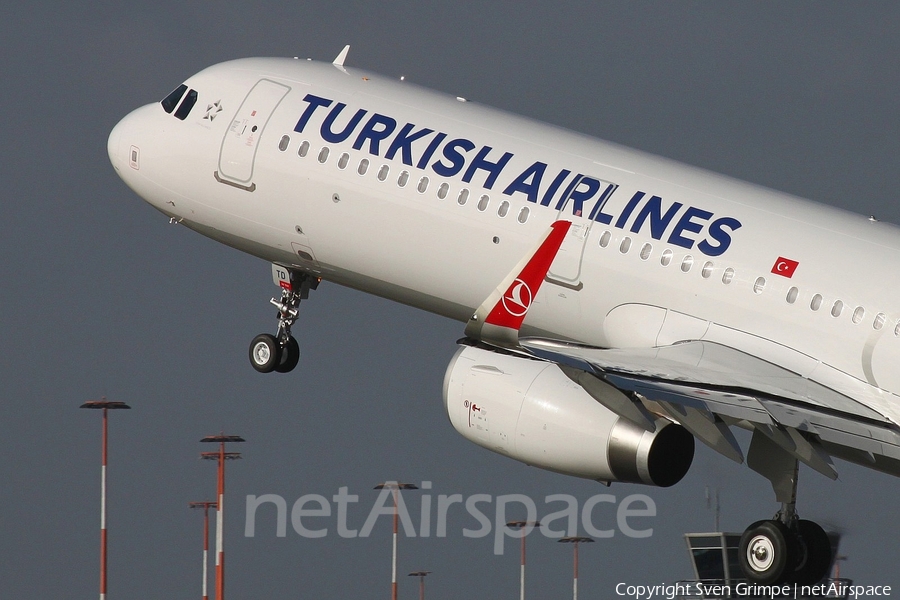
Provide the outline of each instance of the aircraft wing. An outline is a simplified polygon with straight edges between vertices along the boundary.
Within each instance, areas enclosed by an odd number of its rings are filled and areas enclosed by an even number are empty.
[[[645,429],[653,431],[653,412],[674,420],[714,450],[739,463],[745,458],[729,427],[736,425],[754,431],[747,459],[750,467],[770,479],[781,501],[788,493],[794,459],[833,479],[838,477],[831,460],[834,456],[900,477],[900,426],[857,399],[780,366],[721,343],[699,340],[652,348],[610,349],[536,337],[518,337],[527,308],[522,299],[536,295],[568,228],[568,222],[556,221],[529,257],[525,257],[478,309],[466,327],[467,340],[501,350],[556,363],[563,372],[609,410]],[[611,399],[599,390],[607,383],[625,393],[625,399]]]
[[[829,461],[832,454],[893,473],[900,473],[900,429],[888,419],[860,402],[781,367],[727,346],[707,341],[694,341],[650,349],[604,349],[538,338],[520,338],[520,345],[530,355],[560,364],[566,374],[590,392],[590,377],[600,379],[623,391],[635,393],[655,403],[667,416],[683,425],[703,442],[732,459],[740,460],[740,451],[724,424],[744,424],[760,431],[798,459],[832,478],[837,475]]]

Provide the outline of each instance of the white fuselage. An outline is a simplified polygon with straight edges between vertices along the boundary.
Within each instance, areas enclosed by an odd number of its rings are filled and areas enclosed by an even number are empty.
[[[198,92],[198,103],[183,121],[165,112],[159,103],[140,108],[121,121],[108,140],[111,160],[126,183],[159,210],[205,235],[265,259],[313,272],[322,278],[465,321],[557,218],[573,220],[573,228],[526,318],[523,331],[605,347],[650,347],[700,339],[723,343],[832,387],[900,424],[900,372],[894,367],[900,357],[900,273],[900,231],[894,226],[683,165],[366,72],[309,61],[285,59],[247,59],[214,66],[186,80],[187,87]]]

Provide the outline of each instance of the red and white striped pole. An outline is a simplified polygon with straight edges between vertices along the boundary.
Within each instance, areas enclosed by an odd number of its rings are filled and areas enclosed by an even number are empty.
[[[595,541],[589,537],[570,536],[561,538],[558,541],[562,543],[572,543],[574,546],[574,565],[573,588],[573,600],[577,600],[578,590],[578,572],[579,560],[578,547],[580,543],[591,543]]]
[[[108,545],[106,509],[107,509],[107,474],[108,452],[108,409],[130,409],[128,405],[123,402],[108,401],[104,399],[97,401],[88,401],[79,408],[102,409],[102,439],[101,462],[101,507],[100,530],[100,589],[99,596],[100,600],[105,600],[107,592],[107,565]]]
[[[208,584],[208,568],[209,530],[208,507],[207,505],[204,509],[204,543],[202,559],[203,560],[202,571],[202,600],[209,600],[207,588]]]
[[[532,528],[538,528],[541,524],[537,521],[510,521],[505,526],[515,529],[522,529],[521,544],[520,575],[520,600],[525,600],[525,576],[526,554],[525,538]]]
[[[218,452],[207,452],[201,453],[201,458],[218,460],[217,491],[216,554],[216,600],[224,600],[224,541],[223,537],[224,527],[224,508],[225,472],[224,465],[226,460],[240,458],[240,453],[232,452],[225,452],[225,442],[244,442],[245,440],[238,436],[228,436],[221,434],[217,436],[207,436],[199,441],[204,442],[219,442],[220,447]]]
[[[419,600],[424,600],[425,596],[425,587],[424,578],[432,572],[428,571],[416,571],[408,574],[408,576],[415,577],[419,577]]]
[[[105,406],[102,410],[102,446],[101,469],[101,548],[100,555],[101,559],[100,572],[100,591],[99,596],[100,600],[105,600],[107,591],[107,543],[108,539],[107,535],[106,516],[106,487],[107,483],[106,476],[108,456],[108,410]]]
[[[216,507],[218,502],[212,501],[206,501],[202,502],[193,502],[189,504],[190,508],[204,508],[204,514],[203,541],[202,566],[202,600],[208,600],[208,562],[209,540],[209,517],[208,512],[210,507]]]
[[[393,536],[392,569],[392,600],[397,600],[398,596],[397,577],[397,552],[398,530],[398,490],[395,486],[393,490]]]
[[[217,600],[224,600],[224,542],[223,537],[224,515],[224,463],[225,445],[223,440],[220,444],[218,463],[217,490],[217,516],[216,539],[216,596]]]
[[[398,594],[397,569],[398,527],[398,496],[401,490],[416,490],[419,488],[413,484],[407,483],[401,483],[394,481],[388,481],[375,486],[375,490],[389,489],[392,491],[393,501],[393,527],[392,550],[392,567],[391,590],[391,596],[392,600],[397,600]]]

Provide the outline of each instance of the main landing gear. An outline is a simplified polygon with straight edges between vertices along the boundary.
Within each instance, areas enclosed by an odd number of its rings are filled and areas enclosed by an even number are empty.
[[[249,353],[250,362],[255,370],[262,373],[278,372],[285,373],[292,371],[298,364],[300,356],[299,344],[291,334],[291,327],[296,321],[301,300],[308,298],[309,291],[317,288],[319,279],[306,273],[295,271],[273,264],[273,279],[281,288],[282,292],[280,301],[273,298],[270,302],[277,308],[278,327],[275,335],[267,334],[257,335],[250,344]]]
[[[811,521],[799,519],[796,512],[797,485],[799,466],[797,459],[759,431],[754,431],[748,462],[749,466],[771,480],[776,493],[776,497],[782,504],[782,509],[770,520],[757,521],[748,527],[742,535],[739,550],[739,560],[743,571],[749,582],[763,585],[780,585],[785,584],[814,585],[826,577],[832,564],[832,549],[830,539],[821,526]]]

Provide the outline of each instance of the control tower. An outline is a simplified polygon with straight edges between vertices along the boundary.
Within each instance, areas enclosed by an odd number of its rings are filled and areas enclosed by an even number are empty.
[[[712,532],[714,533],[688,533],[684,535],[691,562],[694,578],[678,582],[678,589],[681,595],[677,596],[680,600],[722,600],[734,598],[745,600],[768,599],[770,595],[754,595],[754,587],[743,575],[739,560],[740,533]],[[848,598],[845,589],[852,584],[851,580],[839,577],[834,564],[840,537],[832,532],[829,536],[832,547],[832,577],[825,579],[813,588],[814,594],[798,595],[802,590],[788,586],[789,593],[777,597],[804,599],[821,598]]]

